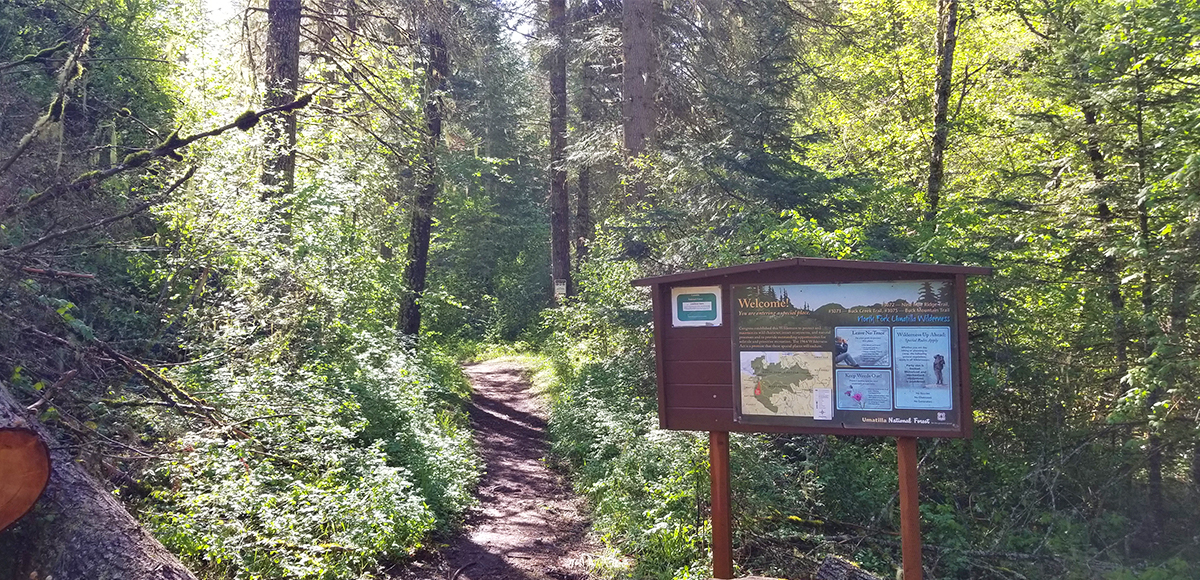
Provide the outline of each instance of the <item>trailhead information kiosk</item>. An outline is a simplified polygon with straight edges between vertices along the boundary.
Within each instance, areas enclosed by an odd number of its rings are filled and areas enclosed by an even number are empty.
[[[730,431],[798,433],[897,437],[903,568],[905,580],[919,580],[922,576],[917,497],[916,437],[970,437],[971,423],[966,316],[966,276],[991,274],[991,268],[921,264],[799,258],[634,280],[633,284],[652,287],[659,418],[662,429],[709,431],[714,578],[732,578],[728,443]]]

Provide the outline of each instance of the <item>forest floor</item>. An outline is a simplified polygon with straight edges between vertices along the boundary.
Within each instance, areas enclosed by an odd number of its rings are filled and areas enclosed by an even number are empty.
[[[547,466],[546,408],[541,398],[533,392],[521,366],[511,362],[493,361],[465,366],[474,390],[470,415],[477,446],[487,469],[477,491],[478,505],[468,513],[462,533],[438,552],[418,559],[396,576],[397,580],[581,580],[588,578],[589,563],[599,549],[589,538],[583,500],[574,494],[566,477]]]

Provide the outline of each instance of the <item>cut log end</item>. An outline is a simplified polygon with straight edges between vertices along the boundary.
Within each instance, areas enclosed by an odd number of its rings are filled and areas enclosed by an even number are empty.
[[[33,430],[22,428],[0,428],[0,479],[0,531],[7,528],[30,511],[46,487],[50,476],[50,466],[49,449]]]

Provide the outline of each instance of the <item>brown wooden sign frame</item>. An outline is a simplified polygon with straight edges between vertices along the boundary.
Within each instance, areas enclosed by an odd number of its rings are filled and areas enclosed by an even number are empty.
[[[903,571],[906,580],[920,580],[923,574],[919,525],[917,437],[970,437],[972,413],[967,339],[966,276],[991,274],[991,268],[921,264],[797,258],[635,280],[634,285],[650,286],[652,293],[660,427],[666,429],[709,431],[712,507],[713,577],[725,579],[733,578],[729,457],[729,431],[774,432],[897,437]],[[895,332],[895,328],[921,329],[918,318],[890,318],[870,332],[884,338],[866,338],[887,344],[889,364],[868,365],[868,374],[887,368],[890,411],[896,411],[895,376],[912,368],[896,364],[895,342],[939,342],[943,334],[948,335],[952,419],[938,427],[930,423],[882,423],[885,427],[853,428],[833,419],[835,402],[819,402],[814,386],[811,419],[742,412],[742,356],[735,360],[735,353],[748,353],[751,364],[769,365],[769,358],[801,354],[835,357],[825,398],[835,398],[844,386],[837,384],[838,363],[855,370],[862,365],[836,356],[841,350],[831,340],[838,329],[827,325],[814,332],[803,323],[776,324],[773,331],[741,333],[740,315],[758,316],[759,302],[734,310],[735,292],[751,293],[755,287],[772,292],[778,287],[829,296],[831,291],[863,294],[864,287],[838,286],[852,284],[874,284],[876,289],[911,287],[913,282],[948,284],[948,299],[886,302],[859,310],[868,313],[929,311],[949,316],[945,327],[939,323],[930,338],[916,339],[915,333]],[[764,315],[771,320],[818,314],[821,321],[838,320],[845,312],[833,307],[822,312],[796,306],[793,300],[767,294],[766,308],[780,311]],[[882,411],[840,409],[845,417],[887,417]],[[928,348],[912,346],[923,358],[934,352],[945,352],[945,347]],[[935,406],[915,414],[910,403],[909,416],[924,418]],[[809,347],[783,348],[789,339]],[[810,366],[823,374],[826,361]],[[758,351],[770,344],[777,345],[771,353]],[[810,372],[801,378],[821,382]],[[942,382],[942,367],[937,367],[938,384]]]
[[[971,427],[970,379],[966,340],[966,275],[990,275],[990,268],[801,258],[636,280],[633,284],[650,286],[654,305],[654,322],[660,427],[665,429],[737,432],[775,432],[910,437],[970,437]],[[741,417],[735,395],[741,366],[733,358],[737,348],[737,309],[733,308],[735,288],[756,285],[802,285],[904,282],[932,281],[949,284],[952,291],[950,370],[955,405],[945,413],[952,414],[942,427],[898,424],[864,427],[849,427],[836,420],[823,425],[815,422]],[[672,290],[693,287],[720,287],[721,326],[673,326]],[[887,413],[859,413],[886,418]],[[838,415],[848,415],[846,411],[833,411]]]

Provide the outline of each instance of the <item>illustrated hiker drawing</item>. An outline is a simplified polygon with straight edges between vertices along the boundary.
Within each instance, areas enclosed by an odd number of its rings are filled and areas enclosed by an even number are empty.
[[[848,341],[844,338],[840,336],[835,337],[836,350],[835,363],[839,366],[859,367],[859,365],[849,353],[849,346]]]
[[[945,366],[945,358],[940,354],[935,354],[934,356],[933,369],[935,373],[937,385],[943,385],[943,370]]]

